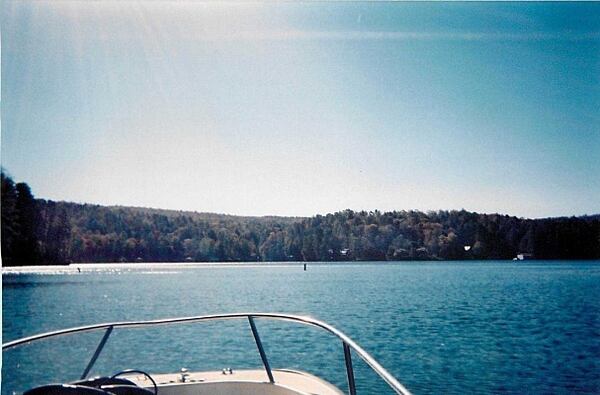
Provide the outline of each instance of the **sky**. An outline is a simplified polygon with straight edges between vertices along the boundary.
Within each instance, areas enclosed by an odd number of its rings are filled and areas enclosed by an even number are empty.
[[[533,218],[600,213],[600,3],[421,3],[323,2],[281,3],[2,1],[1,166],[17,181],[27,181],[36,197],[55,200],[247,215],[309,216],[344,210],[465,210]]]

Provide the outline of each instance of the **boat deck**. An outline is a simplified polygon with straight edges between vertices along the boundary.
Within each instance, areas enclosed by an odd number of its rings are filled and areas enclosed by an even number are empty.
[[[272,371],[275,383],[270,383],[265,370],[234,370],[230,373],[221,371],[194,372],[161,374],[153,374],[152,377],[156,382],[159,388],[158,395],[184,395],[191,394],[198,395],[211,394],[228,395],[238,394],[257,395],[261,394],[268,395],[290,395],[294,394],[313,395],[339,395],[343,394],[340,390],[331,384],[309,373],[294,370],[276,369]],[[148,378],[140,374],[131,374],[133,375],[121,376],[133,381],[138,385],[152,390],[152,384]]]

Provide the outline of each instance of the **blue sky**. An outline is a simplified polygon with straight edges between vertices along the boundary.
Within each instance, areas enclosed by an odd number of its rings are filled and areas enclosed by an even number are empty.
[[[251,215],[311,215],[342,210],[462,209],[535,217],[600,213],[600,3],[289,3],[279,4],[163,2],[6,2],[2,3],[2,165],[15,179],[28,182],[37,198]]]

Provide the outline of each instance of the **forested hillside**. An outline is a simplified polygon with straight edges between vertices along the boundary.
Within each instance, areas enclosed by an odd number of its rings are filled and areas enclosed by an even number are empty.
[[[528,253],[539,259],[600,259],[600,216],[543,219],[533,220],[494,214],[481,214],[464,211],[443,211],[423,213],[418,211],[370,212],[349,210],[307,218],[275,217],[247,217],[152,209],[103,206],[50,201],[34,198],[27,184],[15,182],[2,173],[2,265],[52,264],[74,262],[95,262],[270,261],[410,260],[421,259],[511,259],[518,253]]]

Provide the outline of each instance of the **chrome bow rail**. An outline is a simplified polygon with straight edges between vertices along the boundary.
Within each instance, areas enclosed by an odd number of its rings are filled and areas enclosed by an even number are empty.
[[[273,375],[255,324],[255,318],[289,321],[320,328],[341,339],[343,347],[350,395],[356,395],[356,389],[351,356],[351,349],[381,377],[398,395],[410,395],[409,391],[388,372],[371,356],[345,334],[328,324],[310,317],[294,315],[271,313],[235,313],[231,314],[210,315],[142,321],[119,322],[107,323],[72,328],[44,333],[11,341],[3,344],[1,349],[5,350],[32,342],[52,337],[67,335],[75,333],[105,330],[104,334],[82,375],[81,379],[86,378],[103,349],[113,330],[117,328],[128,328],[208,321],[238,319],[247,319],[263,363],[266,372],[271,383],[274,383]]]

